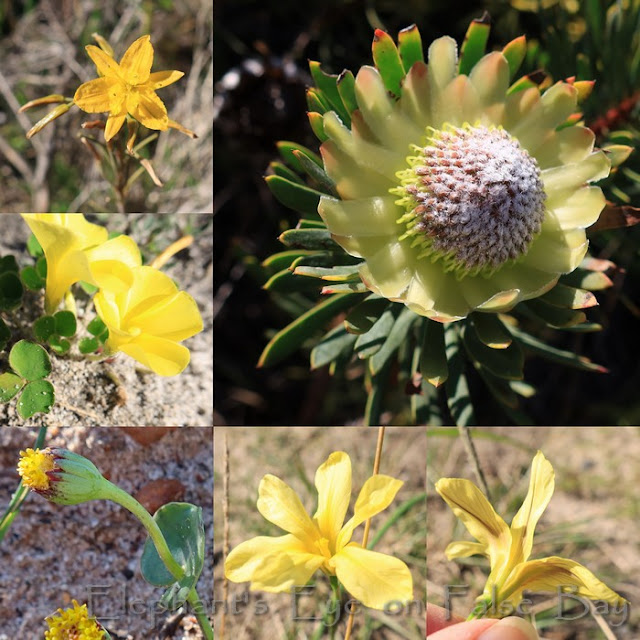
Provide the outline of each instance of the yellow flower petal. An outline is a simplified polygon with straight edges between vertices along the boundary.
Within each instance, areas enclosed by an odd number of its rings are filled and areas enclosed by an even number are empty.
[[[131,44],[123,56],[120,62],[120,68],[123,79],[130,85],[135,86],[146,83],[149,79],[154,53],[149,34],[139,38]]]
[[[623,605],[626,601],[602,582],[590,571],[582,565],[572,560],[555,556],[526,562],[519,565],[513,570],[502,590],[503,598],[515,605],[521,601],[523,590],[556,592],[559,587],[575,587],[576,595],[596,600],[602,600],[618,607]]]
[[[490,503],[478,488],[471,482],[465,479],[451,478],[439,479],[435,486],[436,490],[452,509],[454,513],[462,522],[472,536],[485,547],[485,553],[490,559],[492,571],[503,566],[507,560],[511,541],[511,533],[505,522],[495,511]]]
[[[318,534],[316,526],[308,515],[296,493],[285,483],[275,476],[268,474],[261,481],[259,487],[259,498],[257,504],[258,509],[264,518],[303,541],[307,542],[311,547]]]
[[[116,61],[103,50],[93,45],[87,45],[85,48],[89,56],[96,66],[98,73],[106,78],[112,78],[120,80],[124,79],[121,73],[120,67]]]
[[[114,116],[110,116],[107,120],[104,135],[107,142],[110,140],[119,132],[123,125],[126,117],[126,115],[118,115]]]
[[[114,86],[117,90],[118,81],[110,78],[98,78],[82,84],[76,91],[74,97],[74,101],[77,106],[85,112],[92,113],[107,112],[111,110],[112,91],[114,91]]]
[[[358,496],[354,509],[354,514],[342,528],[338,536],[336,544],[336,551],[339,551],[348,544],[355,528],[368,519],[381,512],[389,506],[404,483],[397,479],[381,474],[377,474],[367,479]]]
[[[231,551],[225,562],[225,576],[233,582],[252,581],[251,590],[262,590],[270,592],[289,591],[292,586],[305,585],[324,560],[323,556],[309,553],[295,536],[289,534],[279,537],[262,536],[253,538],[240,544]]]
[[[141,257],[139,248],[133,239],[128,236],[120,235],[107,241],[92,249],[88,249],[85,254],[89,263],[89,267],[92,277],[91,282],[102,289],[115,292],[124,292],[132,286],[134,278],[132,269],[141,265]]]
[[[480,543],[467,541],[455,541],[448,545],[445,550],[445,554],[448,560],[451,560],[457,558],[464,558],[476,555],[487,555],[487,551],[486,546]]]
[[[183,371],[190,362],[190,353],[187,348],[173,341],[150,335],[142,334],[119,346],[118,350],[123,352],[161,376],[167,377],[177,375]],[[106,344],[110,346],[110,339]]]
[[[149,129],[158,130],[166,130],[168,127],[168,117],[166,107],[160,98],[152,91],[144,87],[138,87],[130,92],[127,97],[127,111],[137,120]]]
[[[144,327],[145,332],[160,337],[174,341],[182,341],[202,331],[203,327],[202,319],[196,302],[188,293],[181,291],[171,296],[163,297],[158,303],[135,316],[135,323]]]
[[[349,456],[343,452],[333,452],[325,462],[317,469],[315,477],[315,485],[318,492],[318,507],[314,517],[322,535],[329,540],[335,540],[343,524],[346,513],[348,509],[351,496],[351,462]]]
[[[155,72],[150,74],[147,83],[154,90],[162,88],[174,83],[184,76],[184,72],[173,70],[169,70],[167,71],[163,71]]]
[[[364,549],[355,545],[349,545],[341,550],[333,559],[335,563],[337,577],[349,593],[368,607],[381,610],[387,606],[391,607],[395,603],[407,603],[413,599],[413,584],[411,574],[406,564],[397,558],[380,553]]]
[[[527,561],[532,551],[534,531],[538,521],[546,508],[553,494],[554,488],[554,473],[553,468],[541,451],[538,451],[532,463],[529,487],[525,500],[513,519],[510,527],[512,539],[510,562],[515,564]]]

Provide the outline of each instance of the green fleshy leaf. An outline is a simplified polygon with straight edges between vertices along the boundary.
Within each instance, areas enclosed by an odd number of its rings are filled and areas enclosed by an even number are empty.
[[[320,90],[325,99],[330,104],[330,109],[335,111],[347,127],[350,123],[350,114],[345,107],[339,92],[337,85],[338,76],[325,73],[321,68],[319,62],[309,61],[309,65],[310,71],[317,88]]]
[[[560,282],[568,286],[594,291],[603,290],[612,286],[613,284],[612,280],[603,272],[587,270],[579,267],[572,272],[568,274],[561,276]]]
[[[290,268],[294,260],[302,256],[308,256],[315,255],[316,252],[300,250],[289,250],[273,254],[267,258],[262,262],[262,266],[268,269],[272,272],[276,272],[281,270]]]
[[[510,78],[513,79],[525,58],[527,48],[525,36],[520,36],[511,41],[503,48],[502,53],[508,62],[510,74]]]
[[[390,303],[387,299],[372,293],[368,298],[354,307],[349,313],[344,321],[345,328],[350,334],[360,335],[369,331],[374,324],[387,308],[389,307]]]
[[[321,168],[324,166],[321,157],[305,146],[295,142],[289,141],[278,141],[276,145],[281,155],[284,159],[286,163],[299,173],[303,173],[304,171],[298,160],[293,153],[294,149],[300,151],[310,158]]]
[[[279,236],[279,240],[286,246],[298,249],[317,250],[338,250],[339,246],[334,242],[329,231],[325,229],[292,229],[284,232]]]
[[[333,196],[337,197],[338,195],[335,184],[329,177],[323,168],[318,167],[316,163],[302,152],[298,150],[293,151],[294,156],[298,159],[306,174],[312,178],[324,192]]]
[[[17,404],[18,413],[22,419],[27,419],[38,413],[48,413],[55,402],[55,394],[53,385],[48,380],[35,380],[27,384],[24,388]]]
[[[311,128],[314,134],[319,140],[320,142],[324,142],[328,140],[329,136],[324,132],[324,122],[322,114],[314,111],[309,111],[307,114]]]
[[[52,335],[54,336],[50,336],[47,342],[53,351],[60,355],[64,354],[68,352],[71,346],[69,341],[56,335]]]
[[[0,258],[0,274],[8,272],[12,272],[17,274],[19,272],[19,268],[17,264],[16,259],[13,255],[8,255]]]
[[[296,183],[276,175],[266,176],[265,180],[269,188],[278,201],[287,207],[304,214],[319,217],[317,209],[322,193],[316,190],[301,184]]]
[[[47,273],[47,263],[46,258],[43,256],[36,261],[35,269],[39,277],[46,281]]]
[[[517,409],[519,405],[519,400],[516,393],[512,390],[509,384],[510,381],[506,380],[502,377],[497,376],[487,369],[478,363],[474,363],[478,373],[485,383],[492,396],[502,405],[513,409]]]
[[[318,229],[327,230],[325,223],[320,219],[311,219],[301,218],[296,225],[295,229]]]
[[[34,266],[27,266],[21,270],[20,275],[21,280],[28,289],[33,290],[39,290],[44,288],[46,283],[44,279],[39,276]]]
[[[586,321],[586,315],[581,311],[576,311],[569,309],[565,309],[547,304],[539,299],[535,299],[520,303],[516,308],[516,310],[524,313],[527,317],[531,317],[540,320],[553,327],[558,328],[570,327],[581,324]]]
[[[409,334],[413,323],[417,321],[419,317],[415,312],[405,307],[400,313],[396,320],[383,345],[369,360],[369,369],[374,376],[379,373],[401,346],[404,343],[409,339]]]
[[[598,304],[596,297],[589,291],[571,287],[561,284],[557,284],[548,292],[539,298],[546,303],[551,305],[568,309],[580,309],[592,307]]]
[[[332,253],[324,252],[307,252],[307,255],[302,255],[296,258],[289,266],[289,270],[293,272],[299,267],[305,266],[331,268],[335,265],[335,258]]]
[[[424,380],[434,387],[438,387],[446,381],[448,377],[448,367],[445,347],[444,330],[444,324],[427,319],[426,318],[423,322],[421,341],[420,368],[420,372]]]
[[[61,310],[54,314],[56,333],[61,336],[68,337],[75,335],[77,328],[76,318],[73,312],[66,310]]]
[[[0,351],[3,351],[6,347],[11,337],[11,332],[2,318],[0,318]]]
[[[277,161],[273,161],[269,163],[269,169],[273,174],[281,177],[289,181],[299,184],[304,185],[305,183],[299,175],[293,171],[283,163]]]
[[[459,66],[459,74],[468,75],[476,64],[484,55],[490,30],[490,23],[489,14],[485,11],[481,18],[472,20],[467,31],[461,48]]]
[[[271,276],[263,286],[264,289],[273,292],[287,293],[296,291],[319,292],[321,286],[321,282],[300,276],[295,275],[290,269],[284,269]]]
[[[323,287],[321,291],[322,295],[329,295],[337,293],[366,293],[371,292],[363,282],[359,281],[357,282],[353,282],[329,285]]]
[[[45,315],[36,320],[33,325],[33,331],[36,339],[40,342],[46,343],[50,336],[56,334],[56,323],[53,316]]]
[[[415,24],[401,30],[398,36],[398,47],[399,53],[405,73],[408,73],[415,62],[423,62],[424,58],[422,42],[419,30]]]
[[[5,403],[12,399],[16,395],[17,395],[25,383],[21,377],[10,372],[7,372],[0,375],[0,403]]]
[[[365,359],[371,356],[379,350],[385,342],[386,338],[394,324],[395,320],[395,313],[396,309],[393,306],[386,309],[373,325],[366,333],[358,336],[354,349],[359,359]]]
[[[474,325],[478,338],[487,346],[493,349],[505,349],[512,343],[512,337],[509,331],[496,314],[477,312],[469,315]]]
[[[401,90],[402,82],[405,76],[405,71],[397,48],[391,36],[380,29],[376,29],[374,35],[372,47],[373,58],[375,65],[379,72],[385,87],[393,96],[398,97],[401,95]]]
[[[6,271],[0,275],[0,310],[9,311],[19,307],[22,300],[24,289],[19,277],[17,273],[13,271]]]
[[[468,426],[475,422],[474,411],[464,370],[465,359],[461,351],[460,340],[456,323],[450,323],[445,326],[445,342],[449,373],[445,386],[448,407],[455,424],[461,426]]]
[[[294,274],[316,278],[328,281],[339,282],[344,282],[360,280],[359,273],[359,265],[349,265],[345,266],[337,266],[329,268],[305,266],[299,266],[294,269]]]
[[[276,334],[266,346],[258,362],[258,367],[271,366],[280,362],[295,351],[311,336],[317,331],[323,328],[332,318],[359,302],[361,298],[353,293],[333,296],[317,305],[305,313]]]
[[[96,337],[88,338],[85,337],[80,340],[78,344],[79,351],[83,354],[87,354],[95,352],[100,347],[100,341]]]
[[[320,90],[314,87],[307,89],[305,96],[306,97],[307,107],[309,112],[317,112],[321,114],[325,114],[330,111],[334,111],[330,102],[325,94]]]
[[[205,546],[205,537],[202,516],[202,509],[192,504],[172,502],[161,506],[153,516],[166,541],[172,556],[186,574],[178,581],[171,574],[158,554],[151,538],[147,538],[140,562],[141,573],[146,581],[155,586],[170,586],[169,590],[163,595],[162,602],[164,606],[170,606],[173,610],[183,605],[189,593],[195,586],[204,566]]]
[[[35,235],[31,234],[27,241],[27,250],[31,256],[37,258],[44,255],[44,252],[40,244]]]
[[[355,92],[355,78],[352,72],[345,69],[339,75],[337,81],[337,88],[345,108],[349,114],[350,114],[358,108]]]
[[[487,346],[480,340],[473,326],[467,323],[463,335],[463,341],[470,359],[478,363],[497,377],[506,379],[519,380],[523,378],[524,356],[520,347],[517,342],[513,342],[505,349],[494,349]]]
[[[355,342],[358,337],[347,332],[343,325],[339,325],[326,334],[322,340],[315,346],[311,353],[311,369],[317,369],[339,358],[347,359],[351,356]]]
[[[9,356],[9,361],[10,365],[14,371],[27,380],[31,381],[38,380],[47,376],[51,373],[51,363],[46,350],[36,343],[32,343],[25,340],[21,340],[12,346]]]
[[[589,371],[601,373],[608,373],[608,369],[591,361],[587,358],[568,351],[555,348],[520,330],[510,326],[510,331],[514,336],[524,347],[546,359],[551,361],[585,371]]]

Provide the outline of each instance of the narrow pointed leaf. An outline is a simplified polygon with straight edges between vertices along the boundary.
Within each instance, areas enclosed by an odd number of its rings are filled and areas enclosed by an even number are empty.
[[[449,369],[449,374],[445,384],[445,388],[449,410],[456,425],[467,426],[475,422],[474,411],[464,370],[465,359],[463,354],[457,328],[454,323],[449,323],[445,328],[445,338],[446,352]]]
[[[601,272],[584,269],[579,267],[571,273],[564,275],[560,278],[560,282],[566,285],[593,291],[603,290],[612,286],[613,282],[607,275]]]
[[[597,299],[591,292],[584,289],[573,288],[562,284],[557,284],[554,288],[539,298],[544,302],[556,306],[569,309],[581,309],[599,305]]]
[[[521,349],[517,343],[513,342],[505,349],[493,349],[485,345],[479,338],[473,326],[466,325],[463,335],[464,344],[471,360],[476,362],[496,376],[500,378],[518,380],[523,378],[523,374],[524,356]]]
[[[316,182],[323,192],[337,197],[336,185],[322,168],[318,167],[316,163],[303,152],[298,150],[294,150],[293,154],[297,159],[303,168],[304,171]]]
[[[294,150],[301,151],[308,157],[310,158],[320,167],[324,167],[322,160],[318,155],[308,148],[298,143],[290,141],[278,141],[276,145],[281,155],[284,159],[286,163],[292,167],[296,171],[303,173],[303,168],[293,153]]]
[[[317,209],[322,193],[305,185],[290,181],[280,176],[274,175],[266,176],[265,180],[271,191],[278,201],[284,205],[296,211],[309,215],[317,215]]]
[[[368,293],[370,291],[363,282],[359,281],[357,282],[353,282],[331,285],[326,286],[322,288],[321,293],[324,295],[328,295],[336,293]]]
[[[266,346],[258,362],[258,367],[271,366],[280,362],[295,351],[311,336],[317,331],[325,326],[333,317],[357,303],[361,297],[351,294],[335,295],[320,303],[305,313],[276,334]]]
[[[403,343],[409,339],[409,332],[413,323],[417,320],[419,316],[409,309],[405,307],[400,313],[380,350],[375,353],[369,360],[369,367],[372,374],[375,375],[379,373]]]
[[[373,59],[376,67],[380,73],[385,88],[392,94],[398,98],[401,94],[401,84],[405,74],[401,58],[397,48],[391,36],[380,29],[376,29],[374,35],[372,47]]]
[[[263,286],[263,289],[273,292],[287,293],[299,291],[306,292],[320,291],[321,283],[313,279],[297,276],[289,269],[284,269],[271,276]]]
[[[485,11],[481,18],[472,20],[466,33],[461,49],[459,68],[459,74],[468,75],[479,60],[484,55],[489,34],[490,28],[490,23],[489,14]]]
[[[324,229],[292,229],[284,232],[279,236],[279,240],[288,247],[311,250],[337,250],[338,246],[333,240],[328,230]]]
[[[338,75],[326,74],[321,68],[319,62],[311,61],[309,63],[310,71],[317,88],[320,90],[332,108],[339,116],[347,126],[350,122],[350,115],[344,105],[337,86]]]
[[[494,375],[490,370],[479,364],[474,363],[479,374],[485,383],[491,394],[499,403],[512,409],[516,409],[520,403],[516,393],[509,387],[509,381],[501,377]]]
[[[300,266],[295,268],[294,274],[316,278],[336,282],[346,282],[356,280],[360,281],[359,272],[359,265],[351,265],[347,266],[339,266],[328,268],[320,267]]]
[[[426,318],[423,322],[421,341],[420,370],[423,378],[434,387],[438,387],[446,381],[448,376],[448,368],[444,335],[444,324],[427,319]]]
[[[300,250],[289,250],[273,254],[267,258],[262,262],[262,266],[274,272],[289,268],[292,265],[293,261],[302,256],[310,256],[315,255],[316,252]]]
[[[284,163],[276,161],[272,161],[269,165],[269,170],[275,175],[282,177],[291,182],[303,185],[305,184],[302,178],[288,167]]]
[[[308,110],[313,112],[317,112],[321,114],[326,114],[327,112],[334,111],[331,104],[324,93],[314,87],[307,89],[305,96],[307,104]]]
[[[324,131],[324,122],[322,114],[314,111],[309,111],[307,115],[311,127],[314,134],[320,141],[320,142],[324,142],[330,138]]]
[[[424,61],[423,47],[418,27],[414,24],[401,30],[398,36],[398,48],[400,56],[405,73],[408,73],[415,62]]]
[[[481,313],[477,312],[470,315],[478,337],[483,344],[493,349],[506,349],[512,343],[512,336],[497,315],[490,313]]]
[[[371,356],[381,348],[395,321],[394,309],[391,307],[386,309],[369,330],[357,338],[354,349],[360,359],[365,359]]]
[[[536,299],[521,303],[516,309],[526,311],[526,315],[534,317],[541,320],[551,326],[557,328],[572,327],[580,324],[586,321],[586,317],[585,312],[553,306],[544,302],[539,299]]]
[[[373,325],[387,308],[391,303],[385,298],[373,294],[351,309],[344,322],[345,328],[349,333],[359,335],[363,334],[370,330]]]
[[[352,354],[354,345],[357,337],[347,332],[343,325],[339,325],[326,334],[322,340],[312,349],[310,360],[312,369],[317,369],[327,364],[344,355],[348,357]]]
[[[358,105],[355,94],[355,78],[352,72],[345,69],[339,75],[337,81],[337,88],[345,108],[349,114],[358,108]]]
[[[524,35],[514,39],[503,48],[502,53],[507,60],[509,66],[510,76],[512,80],[524,60],[526,53],[526,38]]]

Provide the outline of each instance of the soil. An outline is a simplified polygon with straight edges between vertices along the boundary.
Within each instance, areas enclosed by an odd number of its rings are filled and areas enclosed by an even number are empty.
[[[49,414],[37,414],[27,420],[21,419],[17,413],[15,400],[7,404],[0,404],[0,426],[212,426],[213,377],[212,236],[209,214],[178,214],[171,216],[159,216],[151,214],[112,214],[98,217],[86,216],[93,222],[99,221],[111,230],[130,231],[145,253],[145,225],[154,223],[156,218],[166,218],[167,228],[156,242],[158,248],[155,253],[146,252],[151,258],[182,235],[181,230],[189,222],[204,230],[195,237],[192,245],[172,258],[162,269],[197,301],[203,320],[205,330],[182,343],[191,350],[191,362],[185,371],[177,376],[166,378],[145,370],[125,354],[117,354],[112,362],[89,362],[73,347],[70,356],[58,357],[52,355],[52,372],[49,378],[56,388],[56,402]],[[0,214],[0,255],[14,254],[21,267],[33,263],[25,248],[30,231],[18,214]],[[4,315],[14,332],[12,343],[21,337],[33,340],[30,327],[35,319],[43,314],[43,292],[26,292],[18,317],[22,330],[13,322],[10,315]],[[95,315],[92,303],[79,292],[77,299],[79,325],[86,325]],[[8,369],[8,348],[0,356],[0,373]],[[81,291],[77,285],[74,290]]]
[[[37,494],[30,493],[0,546],[0,640],[42,638],[46,626],[43,619],[57,610],[69,606],[72,598],[85,603],[93,593],[91,609],[115,640],[196,640],[202,637],[194,617],[156,612],[154,608],[164,590],[147,584],[140,574],[139,563],[146,535],[145,530],[129,512],[112,502],[95,501],[69,506],[53,505]],[[212,430],[203,428],[169,429],[158,441],[141,445],[132,438],[157,430],[138,429],[132,434],[120,429],[74,427],[48,430],[47,445],[67,448],[90,459],[108,479],[143,502],[155,501],[156,505],[171,501],[189,502],[202,507],[206,538],[205,565],[198,583],[198,593],[209,612],[213,590],[212,538],[213,534],[212,503]],[[33,445],[38,429],[0,429],[0,513],[4,513],[19,480],[16,468],[19,451]],[[149,496],[163,479],[165,488],[152,500]]]

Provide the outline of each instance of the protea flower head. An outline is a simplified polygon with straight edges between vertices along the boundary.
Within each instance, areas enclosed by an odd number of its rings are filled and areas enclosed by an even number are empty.
[[[452,38],[444,36],[431,43],[425,63],[419,31],[414,25],[400,32],[397,46],[387,33],[376,29],[372,49],[375,66],[363,66],[355,76],[348,70],[336,76],[324,73],[317,62],[309,63],[316,86],[308,91],[309,121],[320,142],[321,157],[295,143],[281,142],[278,147],[289,165],[312,180],[306,185],[292,169],[275,161],[267,181],[278,200],[304,214],[297,228],[283,233],[279,239],[290,249],[264,261],[272,276],[264,287],[276,291],[310,291],[294,276],[302,275],[329,281],[320,292],[328,297],[276,335],[263,352],[259,365],[274,364],[297,348],[309,335],[339,313],[348,312],[342,326],[335,326],[311,353],[312,368],[330,363],[332,372],[355,356],[368,360],[373,392],[383,370],[395,357],[412,395],[427,395],[423,381],[439,386],[451,376],[447,399],[455,421],[474,419],[460,408],[460,398],[468,396],[461,364],[466,357],[502,404],[514,410],[519,395],[533,392],[512,382],[522,378],[522,344],[548,358],[585,369],[604,371],[584,358],[556,350],[522,331],[516,315],[537,319],[552,327],[600,328],[580,310],[598,304],[591,291],[611,285],[604,272],[612,264],[587,258],[588,242],[585,229],[596,222],[607,202],[600,187],[593,184],[609,175],[612,164],[620,164],[629,153],[627,146],[614,154],[594,148],[595,134],[583,125],[577,104],[591,93],[593,82],[570,79],[554,83],[541,71],[513,80],[527,50],[524,35],[485,56],[489,27],[487,14],[471,23],[460,51]],[[517,314],[505,324],[504,312]]]

